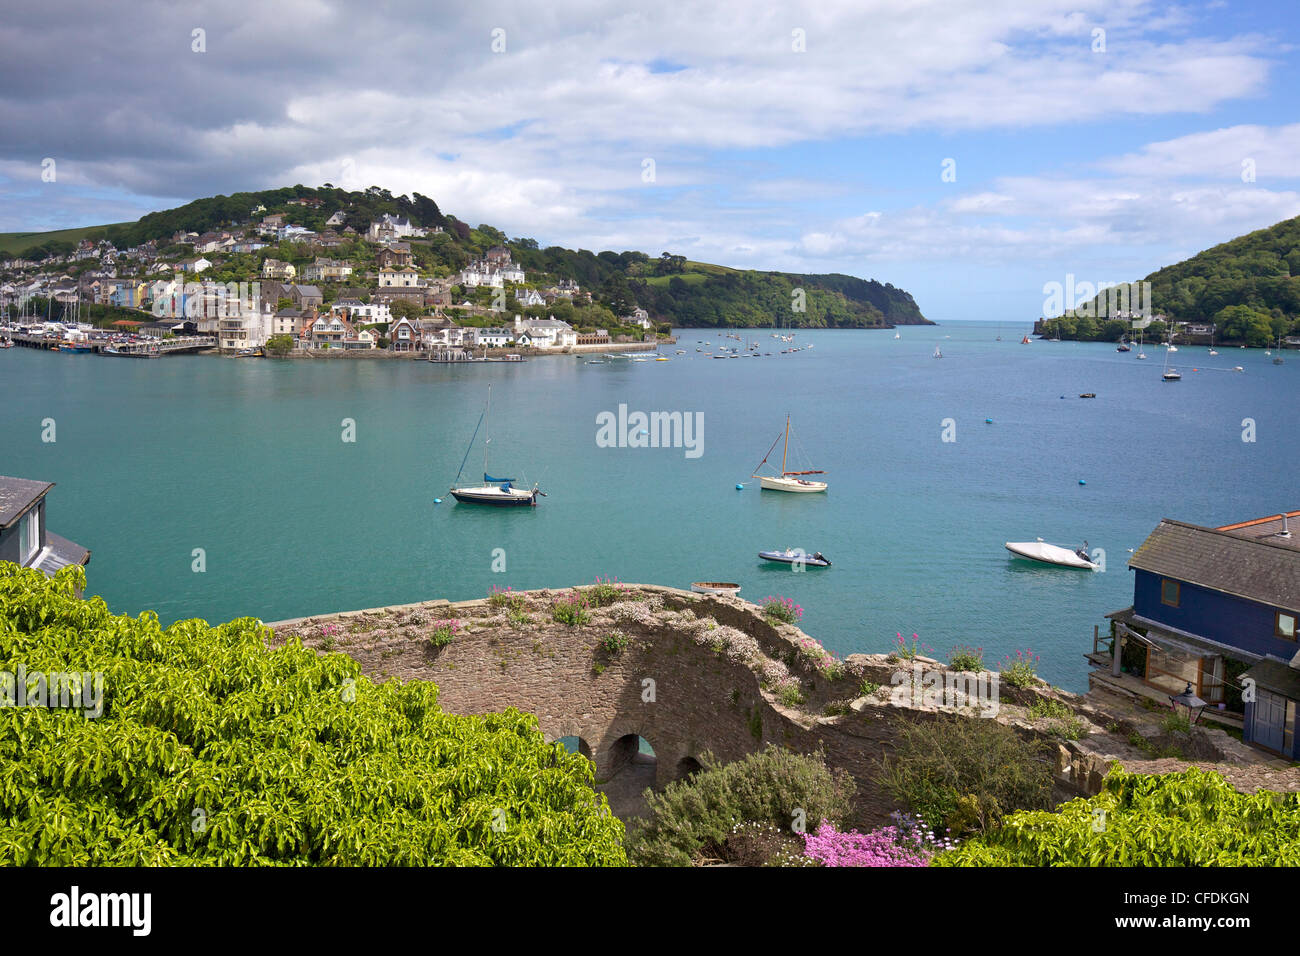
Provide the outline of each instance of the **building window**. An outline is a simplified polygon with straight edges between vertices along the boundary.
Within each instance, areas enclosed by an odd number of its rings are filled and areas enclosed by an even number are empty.
[[[1293,641],[1297,640],[1297,615],[1288,612],[1278,611],[1275,614],[1275,635],[1282,638]]]
[[[1161,600],[1162,604],[1173,607],[1179,607],[1180,591],[1180,583],[1169,579],[1162,579],[1161,586]]]
[[[39,548],[40,538],[40,514],[39,507],[32,509],[20,519],[19,528],[20,563],[26,565],[35,555]]]

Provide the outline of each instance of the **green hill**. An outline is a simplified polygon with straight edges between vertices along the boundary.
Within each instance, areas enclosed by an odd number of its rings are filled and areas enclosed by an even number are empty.
[[[449,275],[465,267],[495,245],[508,245],[515,260],[531,273],[578,282],[608,314],[586,316],[599,323],[642,307],[657,321],[692,327],[887,327],[897,324],[928,324],[910,294],[891,285],[844,275],[812,275],[744,270],[693,261],[665,252],[657,258],[635,251],[596,253],[553,246],[541,249],[533,238],[513,238],[487,224],[475,228],[441,211],[435,201],[418,193],[400,197],[378,187],[353,192],[326,184],[319,188],[297,186],[203,198],[173,209],[147,214],[136,222],[51,233],[0,234],[0,257],[67,252],[82,238],[107,238],[122,249],[153,240],[163,247],[177,231],[201,233],[245,224],[255,217],[289,212],[292,222],[319,231],[336,211],[344,212],[343,228],[351,227],[361,234],[384,213],[406,217],[419,226],[442,227],[443,232],[411,246],[418,267],[436,275]],[[359,244],[341,252],[361,265],[369,264],[370,252]],[[265,254],[279,257],[303,254],[303,248],[282,246]],[[292,201],[304,199],[320,200],[315,209]],[[220,279],[226,270],[217,267],[213,276]]]
[[[97,241],[108,236],[108,231],[128,224],[123,223],[103,226],[93,226],[42,232],[22,232],[0,233],[0,256],[40,258],[48,254],[62,255],[70,253],[81,240],[89,238]]]
[[[1162,268],[1144,278],[1151,283],[1152,310],[1178,322],[1215,323],[1217,341],[1263,347],[1281,336],[1300,334],[1300,216],[1222,243],[1181,262]],[[1104,338],[1105,321],[1066,315],[1061,321],[1061,338]],[[1103,294],[1092,300],[1092,315],[1105,314],[1100,308]],[[1047,326],[1055,329],[1057,320],[1049,320]]]

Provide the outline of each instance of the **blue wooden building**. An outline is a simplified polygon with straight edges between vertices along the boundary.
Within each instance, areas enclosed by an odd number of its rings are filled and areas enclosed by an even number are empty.
[[[46,520],[46,497],[54,483],[0,476],[0,561],[12,562],[24,567],[37,569],[52,577],[59,569],[72,564],[86,565],[90,557],[90,550],[49,531]]]
[[[1300,758],[1296,743],[1297,709],[1300,705],[1300,646],[1297,642],[1297,622],[1300,618],[1300,539],[1290,531],[1300,517],[1296,512],[1215,528],[1164,519],[1135,552],[1128,565],[1134,572],[1133,606],[1110,614],[1117,652],[1111,656],[1112,672],[1118,674],[1123,660],[1133,675],[1173,696],[1190,685],[1212,708],[1224,703],[1233,687],[1241,688],[1244,708],[1243,740],[1292,759]]]

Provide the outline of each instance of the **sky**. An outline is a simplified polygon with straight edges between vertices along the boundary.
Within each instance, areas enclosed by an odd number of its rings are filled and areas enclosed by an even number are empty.
[[[1130,281],[1243,233],[1300,215],[1299,6],[1296,1],[1152,3],[1141,0],[896,0],[760,4],[550,0],[546,5],[324,0],[7,4],[0,26],[0,231],[32,231],[124,221],[205,196],[301,183],[424,193],[448,213],[547,245],[674,254],[744,268],[846,273],[906,288],[929,319],[984,319],[1026,328],[1043,311],[1049,284]]]

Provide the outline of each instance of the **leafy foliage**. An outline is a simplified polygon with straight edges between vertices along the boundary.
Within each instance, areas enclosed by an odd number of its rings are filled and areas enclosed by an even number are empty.
[[[1012,728],[992,720],[944,715],[931,720],[900,722],[896,755],[882,761],[875,778],[878,784],[900,803],[936,829],[949,829],[954,833],[986,829],[1014,810],[1046,808],[1050,798],[1052,779],[1043,744],[1026,742]]]
[[[648,817],[632,825],[628,840],[628,858],[637,865],[689,866],[703,857],[722,854],[736,823],[765,823],[789,834],[800,810],[807,822],[826,820],[842,824],[849,816],[855,787],[848,773],[829,769],[820,754],[801,755],[770,745],[763,750],[724,766],[716,765],[708,754],[700,758],[705,768],[687,780],[669,785],[661,794],[647,793]]]
[[[85,580],[81,567],[69,567],[50,580],[39,572],[0,562],[0,671],[104,673],[104,714],[90,719],[79,710],[30,707],[0,708],[0,865],[622,865],[622,826],[591,788],[591,762],[544,741],[533,716],[513,710],[479,716],[449,715],[437,706],[438,687],[427,682],[373,684],[344,654],[317,655],[296,641],[271,650],[263,641],[269,631],[248,617],[214,627],[193,619],[162,629],[152,611],[135,618],[113,615],[102,600],[75,597]]]
[[[1175,320],[1215,322],[1218,341],[1261,346],[1300,329],[1300,216],[1234,239],[1148,275],[1153,309]],[[1088,337],[1070,329],[1067,315],[1062,338]],[[1093,300],[1093,314],[1098,314],[1097,306],[1105,297],[1104,293]],[[1148,329],[1148,341],[1154,337]]]
[[[1093,798],[1073,800],[1052,811],[1013,813],[998,827],[935,859],[935,866],[1177,866],[1181,867],[1300,866],[1300,794],[1261,791],[1248,795],[1237,792],[1219,774],[1191,768],[1182,772],[1151,776],[1111,770],[1102,792]]]

